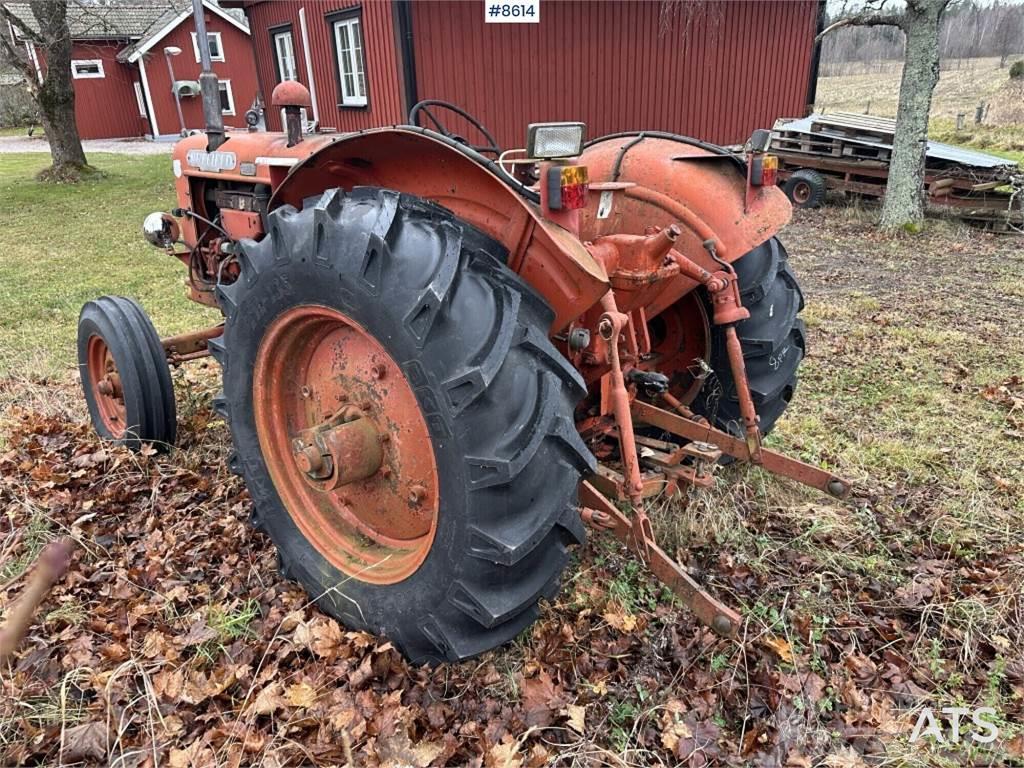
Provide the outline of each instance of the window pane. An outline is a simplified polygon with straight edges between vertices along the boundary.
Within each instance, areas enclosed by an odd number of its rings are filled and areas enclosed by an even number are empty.
[[[226,83],[219,83],[220,101],[222,111],[231,111],[231,106]]]
[[[279,73],[282,81],[297,80],[296,64],[295,61],[292,36],[290,32],[285,32],[275,35],[275,43],[277,55]]]
[[[335,23],[335,40],[337,52],[341,100],[343,104],[360,105],[366,104],[366,81],[363,42],[361,35],[361,22],[357,17]]]
[[[220,58],[221,56],[219,46],[219,39],[215,33],[208,33],[209,49],[210,47],[211,58]]]

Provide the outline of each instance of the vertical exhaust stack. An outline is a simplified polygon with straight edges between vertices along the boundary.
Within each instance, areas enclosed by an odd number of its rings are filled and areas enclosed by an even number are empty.
[[[207,32],[205,22],[203,0],[192,0],[193,14],[196,31],[196,43],[199,50],[202,70],[199,79],[201,87],[203,110],[208,140],[207,151],[215,151],[225,140],[225,135],[218,79],[213,72]]]

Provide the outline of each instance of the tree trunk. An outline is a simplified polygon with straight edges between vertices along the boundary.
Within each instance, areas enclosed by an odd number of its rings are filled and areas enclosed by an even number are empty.
[[[927,140],[928,121],[933,92],[939,78],[939,55],[938,42],[941,17],[948,0],[908,0],[902,24],[906,36],[905,61],[902,75],[893,148],[880,226],[883,230],[912,229],[920,225],[924,218],[924,171]]]
[[[71,72],[72,42],[66,19],[67,6],[65,0],[37,0],[33,10],[46,43],[46,74],[37,92],[37,100],[40,110],[42,122],[50,148],[54,172],[59,175],[83,168],[87,163],[75,119],[75,96]]]

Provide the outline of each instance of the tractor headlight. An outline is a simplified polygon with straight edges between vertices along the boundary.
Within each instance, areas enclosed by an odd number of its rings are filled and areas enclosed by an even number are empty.
[[[147,241],[153,246],[164,249],[171,248],[178,240],[180,236],[180,229],[176,220],[169,214],[157,211],[147,215],[143,223],[143,234]]]
[[[568,158],[578,156],[582,150],[584,141],[585,127],[583,123],[575,122],[573,123],[536,123],[528,125],[526,148],[527,156],[531,158],[546,159]]]

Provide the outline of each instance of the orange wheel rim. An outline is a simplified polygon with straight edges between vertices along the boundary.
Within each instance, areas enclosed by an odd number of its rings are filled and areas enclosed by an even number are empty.
[[[672,381],[673,394],[684,403],[693,402],[703,383],[702,372],[697,361],[707,357],[710,346],[709,326],[706,313],[700,301],[692,291],[651,320],[648,324],[652,347],[648,365],[650,369],[660,371],[668,375]]]
[[[254,368],[253,390],[255,426],[265,462],[281,501],[301,532],[327,561],[346,574],[374,584],[392,584],[407,578],[421,565],[430,550],[436,530],[439,504],[439,482],[429,431],[413,389],[392,357],[363,326],[336,310],[318,305],[303,305],[287,311],[272,322],[260,344]]]
[[[89,385],[97,408],[99,418],[108,433],[115,438],[123,437],[127,427],[126,409],[120,376],[112,354],[106,342],[99,335],[93,335],[88,339],[86,360]]]

